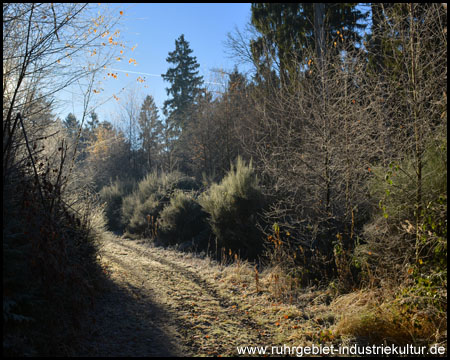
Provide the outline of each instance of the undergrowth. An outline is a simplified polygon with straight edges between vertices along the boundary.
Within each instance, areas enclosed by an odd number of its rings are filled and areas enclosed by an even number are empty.
[[[30,153],[26,164],[12,164],[4,174],[3,193],[3,342],[3,355],[10,356],[68,355],[81,334],[80,330],[87,310],[94,302],[97,284],[101,273],[96,260],[98,247],[97,239],[104,230],[103,210],[92,200],[93,192],[74,190],[65,167],[67,148],[62,141],[57,151],[60,162],[56,167],[49,158]]]

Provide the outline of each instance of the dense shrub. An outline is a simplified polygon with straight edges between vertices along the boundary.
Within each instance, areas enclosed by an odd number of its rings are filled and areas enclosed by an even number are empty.
[[[207,245],[207,239],[208,227],[206,221],[206,214],[200,205],[196,200],[193,193],[184,192],[180,190],[174,192],[169,204],[167,204],[161,212],[158,222],[160,224],[158,234],[161,240],[167,244],[180,244],[191,240],[198,248],[205,248]]]
[[[7,356],[67,355],[77,338],[77,332],[87,311],[93,303],[101,270],[96,260],[97,254],[97,240],[104,228],[105,223],[102,209],[93,200],[93,194],[86,191],[76,190],[62,192],[60,185],[51,178],[48,171],[40,174],[39,179],[47,187],[40,187],[35,180],[22,170],[14,170],[9,173],[11,181],[3,185],[3,204],[4,216],[3,239],[3,332],[3,354]]]
[[[260,232],[257,228],[257,216],[264,204],[264,199],[251,163],[247,165],[238,157],[235,168],[233,165],[229,172],[219,184],[213,184],[208,191],[203,194],[199,199],[200,203],[209,215],[209,222],[212,230],[217,239],[218,247],[229,249],[236,252],[240,251],[242,256],[251,258],[255,258],[262,250],[262,237]]]
[[[134,192],[122,198],[121,215],[121,222],[123,225],[123,229],[127,229],[128,226],[133,215],[135,208],[139,202],[138,196],[136,192]]]
[[[197,182],[193,179],[184,175],[179,172],[157,174],[157,172],[152,172],[147,175],[138,185],[136,190],[132,193],[124,198],[122,202],[122,222],[127,232],[132,234],[150,236],[151,234],[151,228],[155,223],[165,205],[169,203],[171,195],[176,189],[191,190],[199,188]]]
[[[122,203],[123,198],[132,192],[134,184],[134,182],[130,181],[126,181],[116,180],[115,182],[111,182],[110,185],[105,186],[101,189],[100,194],[100,198],[105,204],[105,214],[107,221],[108,228],[113,231],[119,231],[123,230],[124,226],[122,222],[121,215]]]
[[[134,197],[135,202],[131,203],[133,207],[133,211],[130,219],[127,225],[127,231],[133,234],[138,234],[146,236],[149,229],[150,225],[150,219],[158,216],[163,206],[162,200],[164,199],[163,197],[159,198],[157,194],[151,194],[142,202],[138,201],[139,197],[140,196]]]
[[[191,177],[186,176],[182,176],[173,184],[173,188],[185,191],[196,191],[200,189],[200,185],[198,181]]]

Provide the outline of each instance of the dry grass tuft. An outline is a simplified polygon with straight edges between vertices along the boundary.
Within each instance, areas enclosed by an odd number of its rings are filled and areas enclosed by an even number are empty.
[[[340,336],[349,336],[360,342],[371,344],[391,343],[398,345],[405,345],[412,344],[416,346],[442,342],[446,336],[446,320],[440,319],[429,311],[415,309],[409,312],[409,307],[397,297],[388,294],[379,290],[360,290],[339,297],[330,305],[335,314],[342,314],[334,329],[336,334]]]

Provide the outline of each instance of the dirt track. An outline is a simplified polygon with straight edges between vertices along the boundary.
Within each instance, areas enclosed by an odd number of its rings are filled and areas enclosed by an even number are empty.
[[[251,317],[251,313],[243,309],[233,289],[221,288],[209,271],[213,267],[207,266],[207,260],[198,259],[173,251],[150,247],[143,241],[136,241],[120,238],[111,234],[104,241],[101,262],[111,281],[102,297],[96,305],[92,329],[87,340],[83,340],[81,355],[90,356],[218,356],[237,355],[235,347],[269,343],[271,336],[270,331]]]

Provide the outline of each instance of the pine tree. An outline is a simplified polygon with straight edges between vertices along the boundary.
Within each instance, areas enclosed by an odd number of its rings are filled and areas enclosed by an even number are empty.
[[[323,4],[305,3],[253,3],[251,8],[252,14],[251,23],[262,36],[252,42],[252,52],[257,64],[273,65],[278,69],[279,75],[282,80],[292,79],[300,70],[299,63],[305,60],[306,56],[305,49],[309,47],[316,48],[320,58],[321,51],[325,47],[325,43],[341,37],[356,43],[362,40],[356,29],[364,29],[365,25],[358,24],[358,21],[363,19],[367,16],[359,11],[354,3],[327,3]],[[272,60],[266,58],[271,56]]]
[[[193,51],[189,48],[189,44],[185,39],[183,33],[175,42],[176,49],[168,55],[166,61],[174,65],[174,67],[168,69],[166,74],[162,74],[163,79],[173,84],[170,88],[166,88],[167,94],[172,97],[164,102],[163,112],[167,117],[167,121],[174,134],[178,134],[185,126],[189,121],[189,108],[194,102],[196,96],[203,83],[203,76],[198,76],[198,72],[199,65],[195,56],[190,56]]]
[[[140,112],[138,121],[140,128],[139,140],[142,140],[142,148],[145,154],[148,170],[151,171],[155,164],[155,159],[161,142],[162,130],[162,124],[158,114],[158,110],[152,96],[148,95],[143,102]]]
[[[71,113],[69,113],[63,122],[63,124],[68,130],[70,137],[74,137],[76,134],[80,125],[75,115]]]
[[[236,65],[233,71],[233,72],[229,74],[229,78],[228,85],[227,93],[228,93],[232,95],[238,92],[244,91],[246,86],[246,80],[245,76],[238,71],[238,70]]]
[[[90,116],[90,120],[87,123],[88,126],[90,131],[94,131],[99,124],[98,115],[93,111],[88,115]]]

